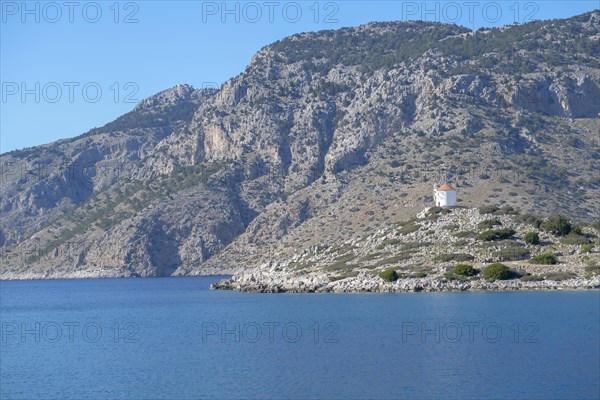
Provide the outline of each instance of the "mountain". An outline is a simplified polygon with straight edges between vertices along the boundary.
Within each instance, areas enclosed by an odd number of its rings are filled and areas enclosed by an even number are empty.
[[[472,31],[460,26],[427,22],[371,23],[358,27],[293,35],[259,50],[243,73],[225,83],[219,90],[198,90],[183,84],[154,95],[115,121],[74,138],[0,155],[2,178],[0,243],[2,251],[1,279],[27,278],[161,276],[231,272],[251,268],[269,259],[285,259],[318,244],[331,245],[370,233],[415,214],[431,204],[431,184],[447,181],[458,188],[460,206],[475,207],[488,204],[510,205],[524,212],[542,215],[561,213],[582,224],[599,218],[600,184],[600,10],[571,18]]]

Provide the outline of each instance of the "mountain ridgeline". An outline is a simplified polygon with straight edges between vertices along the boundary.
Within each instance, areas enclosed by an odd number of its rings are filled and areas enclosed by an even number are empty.
[[[347,241],[411,216],[431,204],[431,184],[447,181],[458,188],[459,205],[473,207],[489,204],[506,205],[537,215],[561,213],[582,223],[600,218],[600,11],[595,11],[571,18],[473,31],[454,25],[425,22],[388,22],[291,36],[260,49],[243,73],[225,83],[219,90],[198,90],[183,84],[149,97],[119,119],[74,138],[0,155],[2,178],[0,244],[2,248],[1,279],[37,278],[159,276],[222,273],[249,269],[268,259],[289,257],[315,245]]]

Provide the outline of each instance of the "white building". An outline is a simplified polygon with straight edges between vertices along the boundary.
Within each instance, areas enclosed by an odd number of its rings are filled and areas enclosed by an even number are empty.
[[[434,183],[433,190],[433,196],[436,206],[441,207],[453,207],[457,205],[457,198],[456,189],[446,184],[443,185],[436,189],[436,185]]]

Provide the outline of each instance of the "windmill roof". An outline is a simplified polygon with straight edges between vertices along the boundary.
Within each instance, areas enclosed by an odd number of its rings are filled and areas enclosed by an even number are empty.
[[[437,189],[439,191],[452,191],[457,190],[451,186],[447,185],[448,184],[444,184]]]

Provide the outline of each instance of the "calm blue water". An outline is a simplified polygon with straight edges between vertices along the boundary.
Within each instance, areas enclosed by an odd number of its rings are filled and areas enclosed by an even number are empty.
[[[272,399],[405,399],[435,398],[478,399],[493,398],[528,399],[535,398],[588,399],[600,398],[600,291],[499,293],[263,295],[207,290],[210,283],[218,278],[166,278],[156,279],[0,282],[0,315],[2,330],[0,357],[0,399],[228,399],[249,398]]]

